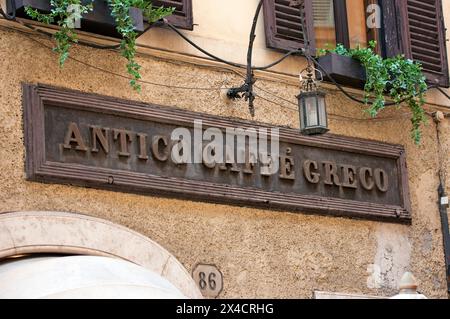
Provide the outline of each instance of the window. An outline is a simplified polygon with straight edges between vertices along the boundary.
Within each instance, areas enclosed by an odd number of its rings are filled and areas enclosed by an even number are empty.
[[[192,4],[192,0],[154,0],[153,3],[155,6],[176,7],[174,14],[168,17],[168,21],[177,27],[182,29],[193,30],[193,21]]]
[[[370,40],[376,40],[378,44],[377,51],[387,57],[403,54],[407,57],[422,63],[424,72],[431,83],[449,87],[449,73],[446,46],[445,32],[442,9],[442,0],[304,0],[305,25],[312,52],[316,49],[323,48],[327,45],[334,46],[338,43],[342,43],[347,47],[366,46]],[[283,51],[305,48],[305,38],[301,24],[299,6],[293,7],[290,0],[264,0],[264,13],[266,32],[267,47]],[[369,28],[366,21],[373,12],[366,12],[370,5],[376,5],[376,10],[380,19],[379,28]]]
[[[447,87],[449,86],[449,74],[445,31],[442,6],[442,0],[401,0],[395,1],[383,0],[381,2],[384,19],[383,19],[385,35],[384,50],[386,56],[393,56],[399,54],[405,54],[406,57],[413,59],[422,63],[424,72],[431,83]]]
[[[368,39],[368,33],[366,26],[365,3],[369,0],[304,0],[304,11],[306,18],[306,29],[311,46],[315,48],[324,48],[328,45],[334,47],[337,43],[341,43],[348,47],[354,47],[360,44],[366,46]],[[304,41],[303,32],[299,16],[300,11],[298,6],[291,6],[291,1],[287,0],[264,0],[264,15],[266,22],[266,36],[268,47],[276,49],[287,50],[302,48],[304,47]]]
[[[313,0],[313,22],[315,35],[316,47],[319,48],[323,48],[327,45],[335,46],[337,44],[336,35],[336,26],[334,12],[334,5],[333,0]]]
[[[286,51],[293,50],[305,47],[305,38],[301,23],[299,7],[290,6],[291,1],[287,0],[264,0],[263,7],[267,47]],[[312,15],[313,15],[311,0],[304,1],[303,11],[306,17],[306,24],[305,26],[310,47],[315,49],[315,44]]]
[[[106,1],[96,0],[94,4],[94,11],[83,15],[81,22],[81,27],[83,31],[115,37],[121,37],[116,30],[114,19],[111,17],[110,10]],[[153,0],[152,3],[156,6],[175,7],[175,13],[168,17],[169,22],[179,28],[193,30],[192,0]],[[25,12],[24,7],[29,6],[42,12],[50,12],[51,8],[50,1],[46,0],[14,0],[16,5],[16,16],[22,18],[31,19]],[[141,11],[133,8],[130,13],[136,23],[136,30],[140,32],[144,31],[143,18]],[[8,1],[8,12],[12,15],[12,9]]]
[[[366,46],[369,40],[375,39],[375,35],[369,36],[371,31],[366,27],[366,11],[367,5],[377,1],[359,0],[312,0],[313,12],[313,21],[316,44],[316,48],[326,48],[328,45],[334,47],[338,42],[347,47],[355,48],[359,45]]]

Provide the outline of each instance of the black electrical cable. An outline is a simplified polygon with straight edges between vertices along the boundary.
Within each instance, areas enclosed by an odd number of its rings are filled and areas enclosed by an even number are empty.
[[[255,13],[249,38],[249,44],[247,54],[247,74],[246,81],[247,91],[245,96],[249,103],[249,111],[252,117],[255,115],[254,104],[253,86],[255,81],[253,72],[252,63],[253,49],[254,41],[256,37],[256,28],[258,17],[262,8],[263,0],[260,0]]]
[[[322,66],[317,60],[317,59],[310,55],[309,48],[309,42],[308,31],[306,29],[303,12],[303,4],[300,4],[299,10],[300,12],[300,18],[303,36],[305,43],[306,48],[305,53],[306,58],[308,61],[308,65],[312,61],[315,65],[319,67],[338,89],[345,95],[352,100],[361,104],[367,105],[371,105],[374,103],[371,101],[366,101],[355,98],[346,91],[343,88]],[[384,106],[390,106],[397,105],[404,102],[410,98],[407,97],[398,102],[389,102],[384,104]],[[435,86],[431,86],[429,89],[433,88]]]
[[[306,59],[314,62],[314,64],[318,66],[338,89],[346,96],[352,100],[359,103],[364,105],[368,105],[373,104],[373,102],[361,100],[354,97],[347,92],[320,64],[316,59],[307,53],[305,49],[299,50],[293,50],[288,52],[277,60],[265,66],[259,67],[252,67],[252,70],[266,70],[280,63],[290,56],[297,54],[304,56]],[[225,60],[214,55],[199,46],[188,38],[174,26],[169,23],[165,23],[168,27],[181,37],[184,40],[192,46],[201,52],[217,61],[234,67],[243,68],[247,68],[247,66]],[[450,100],[450,96],[445,93],[439,86],[432,85],[428,87],[428,91],[430,89],[436,88]],[[389,106],[397,105],[398,103],[394,102],[389,102],[384,105]],[[307,30],[305,30],[305,42],[308,42]],[[409,98],[405,98],[399,102],[400,103],[404,102]],[[302,28],[305,28],[303,21],[302,23]]]
[[[450,100],[450,95],[445,92],[441,87],[437,86],[433,87],[436,88],[436,89]]]
[[[298,112],[298,105],[289,100],[279,96],[271,92],[260,87],[255,85],[255,89],[256,88],[270,95],[275,98],[280,99],[296,107],[290,107],[276,102],[268,99],[264,97],[259,94],[255,93],[255,96],[260,98],[265,101],[278,106],[282,108],[287,109]],[[172,85],[162,84],[143,80],[139,80],[144,84],[146,84],[176,89],[191,90],[215,91],[224,89],[225,88],[203,87],[188,87]],[[363,119],[350,117],[331,113],[328,114],[338,120],[340,119],[348,121],[387,121],[402,118],[405,116],[410,116],[410,114],[404,114],[400,117],[372,118]],[[126,76],[89,64],[85,62],[69,56],[69,59],[82,64],[88,67],[93,68],[99,71],[126,79],[131,79]],[[27,38],[50,50],[51,50],[51,47],[46,45],[35,39],[26,34],[24,34]],[[242,77],[244,75],[238,74]],[[430,115],[429,113],[426,114]]]
[[[356,98],[348,93],[320,64],[316,59],[308,54],[303,48],[302,50],[296,50],[290,51],[274,62],[262,67],[252,67],[252,70],[266,70],[280,63],[290,56],[296,54],[302,55],[306,57],[306,59],[311,60],[324,72],[327,77],[345,96],[354,101],[361,104],[371,104],[374,102],[369,102]],[[234,67],[243,68],[247,68],[247,66],[240,64],[227,61],[214,55],[203,49],[188,38],[170,23],[165,23],[168,27],[176,33],[183,39],[195,48],[201,52],[217,61]],[[0,13],[5,19],[14,21],[36,32],[52,37],[53,34],[23,22],[16,19],[15,8],[15,0],[7,0],[10,1],[13,12],[11,16],[0,9]],[[113,45],[98,45],[94,43],[79,40],[77,43],[81,45],[98,49],[118,49],[121,44]],[[428,90],[435,88],[439,90],[443,95],[450,99],[449,95],[437,85],[432,85],[428,87]],[[397,102],[389,102],[384,105],[389,106],[397,105]],[[408,99],[406,98],[400,101],[400,104]],[[307,29],[306,32],[305,42],[307,42]],[[304,25],[301,26],[304,30]],[[148,30],[151,26],[145,29]]]
[[[368,105],[370,105],[374,103],[371,101],[366,101],[356,98],[351,95],[346,91],[344,89],[324,68],[317,60],[317,59],[311,56],[309,58],[324,72],[328,79],[330,79],[333,84],[346,96],[350,99],[361,104]],[[407,97],[398,102],[391,102],[385,103],[385,106],[392,106],[397,105],[404,102],[410,98],[408,97]],[[428,86],[428,90],[435,88],[439,88],[439,87],[435,85],[430,85],[432,86]]]
[[[166,23],[166,25],[184,40],[189,44],[204,54],[219,62],[235,67],[240,68],[246,68],[248,66],[228,61],[218,57],[202,48],[188,38],[180,31],[176,27],[169,23]],[[253,70],[266,70],[280,63],[290,56],[297,54],[304,54],[304,50],[292,50],[287,53],[277,60],[265,66],[252,67]]]
[[[288,52],[279,59],[265,66],[259,67],[254,67],[251,69],[256,70],[265,70],[270,68],[280,63],[290,56],[293,55],[297,54],[305,56],[304,55],[304,51],[303,49],[301,50],[296,50],[290,51]]]
[[[328,114],[330,118],[334,118],[336,120],[348,121],[365,122],[381,122],[397,120],[402,119],[408,118],[412,115],[409,113],[404,113],[399,116],[392,117],[392,116],[387,117],[367,118],[358,118],[341,115],[333,113],[328,113]],[[271,100],[261,95],[256,93],[255,96],[267,102],[285,109],[291,110],[297,112],[298,112],[298,108],[290,107],[284,105],[277,102]],[[427,115],[431,116],[433,115],[431,115],[427,113]],[[277,96],[272,95],[276,98]]]
[[[308,30],[306,29],[303,9],[304,2],[303,0],[300,4],[299,2],[299,9],[300,19],[303,37],[304,42],[305,46],[305,50],[304,50],[307,60],[308,58],[308,63],[310,62],[309,60],[310,54],[309,50],[310,44],[309,36],[308,34]]]
[[[81,40],[79,40],[75,43],[85,46],[97,49],[118,49],[120,46],[120,44],[112,45],[100,45],[93,43]],[[55,35],[54,34],[35,27],[34,26],[24,22],[16,20],[19,23],[29,29],[45,35],[49,37],[53,37]]]
[[[188,38],[174,26],[172,24],[168,23],[166,25],[188,43],[195,48],[201,52],[219,62],[221,62],[234,67],[242,68],[246,68],[246,66],[241,64],[236,63],[224,60],[210,53],[199,46]]]
[[[138,35],[140,36],[144,34],[149,30],[155,27],[160,26],[164,26],[167,22],[167,20],[165,19],[161,19],[153,23],[148,22],[148,26],[144,28],[144,30]]]
[[[140,79],[138,82],[155,86],[164,87],[175,89],[189,90],[212,91],[218,91],[224,88],[206,87],[190,87],[174,85],[164,84],[149,81]],[[77,62],[86,66],[102,72],[122,78],[129,80],[131,79],[130,77],[104,69],[100,67],[90,64],[75,58],[69,55],[68,59]],[[24,33],[24,36],[43,47],[47,49],[52,50],[52,48],[28,35]]]

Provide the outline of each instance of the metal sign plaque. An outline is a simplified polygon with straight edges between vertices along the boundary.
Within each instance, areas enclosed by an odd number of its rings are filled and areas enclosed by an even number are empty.
[[[274,129],[269,126],[248,121],[230,119],[172,108],[123,100],[40,85],[23,85],[23,91],[27,178],[33,181],[63,183],[122,191],[251,206],[290,211],[296,211],[406,222],[410,220],[410,210],[405,152],[402,146],[327,134],[313,137],[302,136],[296,129],[281,128],[268,137],[267,132]],[[253,158],[264,154],[261,150],[265,140],[271,152],[277,149],[277,155],[266,156],[269,162],[259,162]],[[242,153],[243,162],[235,161],[235,157]],[[217,161],[217,157],[223,150],[223,162]],[[255,152],[250,151],[255,144]]]

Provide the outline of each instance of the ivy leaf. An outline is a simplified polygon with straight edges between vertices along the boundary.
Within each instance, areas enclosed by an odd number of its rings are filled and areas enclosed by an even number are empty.
[[[120,46],[121,56],[127,59],[127,72],[132,78],[130,81],[130,86],[139,93],[142,87],[138,84],[138,80],[141,79],[140,71],[141,67],[135,60],[136,50],[136,41],[137,35],[132,19],[129,14],[130,8],[135,7],[142,9],[145,17],[152,23],[173,13],[176,8],[166,8],[162,7],[158,8],[153,7],[151,0],[107,0],[108,4],[111,9],[111,13],[115,20],[116,24],[116,30],[121,34],[122,38]]]

